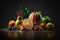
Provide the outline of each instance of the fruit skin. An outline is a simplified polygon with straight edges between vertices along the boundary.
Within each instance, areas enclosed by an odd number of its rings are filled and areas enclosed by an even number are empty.
[[[54,25],[54,24],[50,22],[46,24],[46,28],[49,29],[53,29]]]
[[[8,24],[9,27],[14,27],[15,25],[15,21],[14,20],[10,20]]]
[[[23,20],[21,16],[18,16],[16,21],[15,24],[16,27],[19,28],[18,26],[22,24],[22,20]]]
[[[41,21],[45,23],[47,23],[51,21],[51,19],[47,16],[43,16]]]
[[[42,14],[41,16],[40,12],[36,12],[36,19],[35,19],[37,24],[39,24],[40,20],[41,22]]]
[[[35,12],[33,12],[29,15],[29,19],[33,24],[36,23],[36,16]]]
[[[44,30],[46,30],[46,23],[43,23],[43,21],[40,25],[40,27]]]
[[[35,23],[37,23],[38,25],[39,21],[41,21],[41,17],[42,17],[40,13],[38,12],[32,12],[29,16],[30,21],[34,24]]]
[[[22,23],[22,26],[24,26],[24,28],[28,30],[32,30],[33,25],[31,21],[28,19],[24,19]]]

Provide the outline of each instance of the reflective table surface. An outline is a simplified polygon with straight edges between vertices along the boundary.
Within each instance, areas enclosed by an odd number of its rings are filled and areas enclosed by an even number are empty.
[[[53,31],[49,30],[43,31],[24,31],[16,30],[12,30],[12,31],[4,29],[0,29],[0,39],[3,40],[56,40],[57,39],[59,35],[58,36],[59,32],[60,31]]]

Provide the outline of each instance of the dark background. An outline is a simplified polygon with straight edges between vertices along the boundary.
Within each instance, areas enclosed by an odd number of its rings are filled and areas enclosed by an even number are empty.
[[[22,5],[23,8],[26,7],[30,9],[30,12],[37,11],[41,10],[43,13],[42,15],[44,16],[45,15],[49,16],[55,25],[55,27],[59,29],[60,27],[59,23],[60,24],[59,10],[59,1],[57,0],[58,1],[53,0],[55,1],[49,0],[13,0],[15,1],[11,0],[2,0],[1,2],[0,0],[1,4],[0,2],[1,5],[0,6],[1,10],[0,15],[0,27],[3,28],[7,27],[8,25],[9,20],[13,20],[12,19],[16,20],[17,17],[16,12],[16,11],[20,9],[21,5]]]
[[[54,24],[55,24],[55,26],[56,30],[57,28],[55,37],[58,38],[59,34],[60,30],[59,32],[60,28],[60,24],[59,26],[60,22],[60,15],[59,10],[60,12],[59,7],[59,1],[58,0],[54,1],[56,0],[4,0],[0,1],[1,2],[0,5],[1,3],[0,8],[1,8],[0,11],[1,9],[0,16],[0,28],[4,28],[9,26],[8,25],[9,20],[13,20],[12,19],[16,20],[17,17],[16,12],[18,9],[19,11],[21,4],[23,8],[26,7],[28,7],[30,10],[30,12],[37,11],[41,10],[43,13],[42,15],[44,16],[45,15],[49,16]]]

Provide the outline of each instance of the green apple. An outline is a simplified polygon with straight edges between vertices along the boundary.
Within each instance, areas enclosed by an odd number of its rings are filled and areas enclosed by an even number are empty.
[[[43,16],[41,21],[45,23],[47,23],[51,21],[51,19],[47,16]]]

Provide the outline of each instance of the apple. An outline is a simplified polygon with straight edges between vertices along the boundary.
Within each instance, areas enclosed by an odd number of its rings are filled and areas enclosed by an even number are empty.
[[[51,21],[51,19],[47,16],[43,16],[41,21],[45,23],[47,23]]]
[[[14,27],[15,25],[15,21],[14,20],[10,20],[8,24],[9,27]]]

